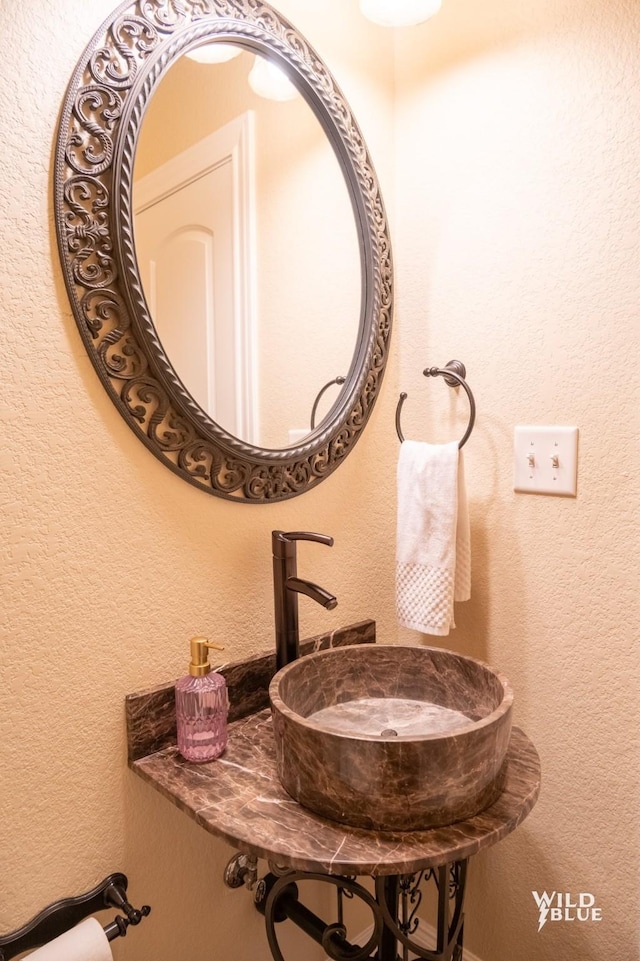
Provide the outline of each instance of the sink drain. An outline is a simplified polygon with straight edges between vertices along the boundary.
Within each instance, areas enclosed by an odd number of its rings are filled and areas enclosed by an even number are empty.
[[[387,737],[398,736],[398,734],[396,730],[392,729],[385,729],[380,733],[380,737]]]

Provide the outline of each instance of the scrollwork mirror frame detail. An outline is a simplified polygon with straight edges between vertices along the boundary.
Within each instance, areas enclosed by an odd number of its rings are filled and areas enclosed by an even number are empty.
[[[352,449],[363,430],[379,392],[387,358],[392,319],[392,263],[386,216],[376,175],[358,125],[328,69],[307,42],[286,19],[261,0],[138,0],[121,4],[96,33],[81,58],[69,84],[59,125],[54,176],[55,214],[59,250],[72,309],[89,356],[105,388],[124,419],[157,458],[177,474],[208,493],[241,502],[272,502],[301,494],[328,476]],[[143,294],[134,248],[132,204],[133,163],[140,127],[150,96],[175,59],[191,47],[210,40],[233,41],[277,61],[304,95],[322,125],[341,164],[350,193],[360,239],[363,293],[358,341],[347,380],[335,408],[303,444],[279,451],[254,447],[230,435],[197,405],[175,372],[160,343]]]

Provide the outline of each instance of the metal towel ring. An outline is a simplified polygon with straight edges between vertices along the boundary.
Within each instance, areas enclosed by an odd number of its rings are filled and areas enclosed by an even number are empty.
[[[319,403],[321,398],[327,389],[334,385],[341,385],[345,383],[346,377],[340,375],[335,378],[324,385],[320,390],[316,397],[312,408],[310,420],[310,429],[315,430],[315,419]]]
[[[431,367],[424,370],[423,375],[427,377],[443,376],[447,384],[452,387],[462,386],[467,394],[470,405],[470,419],[466,430],[458,445],[459,449],[463,447],[472,432],[475,421],[476,411],[475,400],[471,390],[465,380],[466,372],[465,366],[461,361],[454,360],[447,363],[444,368]],[[396,429],[401,444],[405,440],[401,428],[400,422],[402,406],[408,395],[404,392],[400,394],[396,412]]]

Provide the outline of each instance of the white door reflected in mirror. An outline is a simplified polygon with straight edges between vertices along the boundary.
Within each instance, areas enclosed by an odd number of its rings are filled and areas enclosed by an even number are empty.
[[[254,223],[253,115],[248,111],[135,182],[135,208],[136,254],[147,301],[159,337],[174,369],[198,405],[231,433],[253,444],[257,437],[257,373],[256,360]]]

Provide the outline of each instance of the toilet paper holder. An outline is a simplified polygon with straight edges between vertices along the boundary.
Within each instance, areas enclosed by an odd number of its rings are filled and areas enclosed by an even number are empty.
[[[128,879],[123,873],[117,872],[110,875],[94,888],[85,894],[56,901],[45,908],[19,929],[7,935],[0,935],[0,961],[7,961],[28,950],[37,948],[55,939],[97,911],[113,908],[119,909],[125,916],[119,915],[103,928],[108,941],[125,936],[129,925],[137,925],[151,910],[147,904],[138,909],[133,908],[126,898]]]

